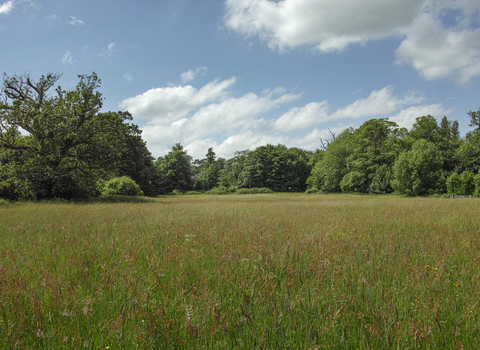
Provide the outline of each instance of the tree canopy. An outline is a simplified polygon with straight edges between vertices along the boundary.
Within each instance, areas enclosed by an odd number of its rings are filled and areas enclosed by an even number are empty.
[[[129,112],[100,112],[103,98],[98,90],[101,82],[96,73],[89,75],[79,75],[79,82],[74,90],[65,90],[58,86],[53,94],[50,90],[60,78],[60,74],[50,74],[40,77],[37,82],[28,75],[4,76],[0,107],[0,144],[2,163],[0,173],[2,177],[1,193],[6,193],[14,199],[21,198],[44,199],[57,197],[62,198],[88,197],[95,194],[98,180],[114,175],[120,164],[123,154],[127,148],[126,142],[127,136],[139,130],[128,122],[133,119]]]
[[[101,82],[96,74],[78,76],[79,82],[74,89],[66,90],[57,85],[61,74],[49,74],[34,80],[29,74],[4,76],[0,97],[0,197],[14,200],[21,199],[80,198],[104,194],[107,182],[111,188],[109,194],[128,183],[134,193],[152,196],[178,191],[183,193],[191,190],[210,191],[219,185],[217,194],[244,188],[266,188],[278,192],[294,192],[309,191],[383,194],[393,192],[406,195],[424,195],[444,193],[459,194],[480,194],[480,110],[467,112],[472,129],[461,139],[458,122],[445,117],[439,122],[432,115],[418,116],[410,131],[385,118],[368,120],[357,128],[349,128],[337,135],[332,132],[329,140],[319,139],[319,148],[314,152],[283,145],[264,145],[252,150],[237,151],[231,159],[217,158],[212,146],[208,149],[204,159],[193,159],[179,142],[169,152],[155,161],[142,138],[139,127],[132,123],[133,117],[128,111],[101,112],[103,98],[98,90]]]

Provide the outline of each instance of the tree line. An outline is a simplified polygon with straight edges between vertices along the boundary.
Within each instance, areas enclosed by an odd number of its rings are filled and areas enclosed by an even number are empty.
[[[155,160],[141,137],[141,132],[128,111],[100,112],[103,99],[98,89],[102,83],[94,72],[90,76],[80,75],[76,89],[66,90],[57,85],[54,93],[50,92],[60,78],[60,74],[50,74],[35,81],[28,75],[4,76],[0,99],[0,198],[12,200],[37,200],[57,198],[72,199],[111,194],[142,194],[150,196],[191,191],[217,193],[233,192],[239,189],[266,188],[276,192],[369,193],[375,194],[394,193],[407,195],[460,194],[480,194],[480,111],[468,113],[472,129],[464,138],[460,137],[457,121],[451,121],[444,117],[439,124],[435,118],[429,115],[417,118],[410,131],[387,119],[371,119],[357,128],[349,128],[337,135],[332,132],[329,139],[319,139],[319,148],[315,152],[278,145],[261,146],[253,150],[237,151],[231,159],[217,158],[213,148],[209,148],[204,159],[193,159],[180,144],[175,144],[167,154]]]

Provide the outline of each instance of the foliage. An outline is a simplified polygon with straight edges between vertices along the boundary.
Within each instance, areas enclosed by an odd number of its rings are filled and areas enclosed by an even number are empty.
[[[254,151],[246,151],[237,155],[236,165],[241,168],[238,170],[232,170],[238,174],[236,177],[238,186],[240,188],[266,187],[276,192],[295,192],[304,191],[306,187],[306,180],[308,177],[311,169],[308,165],[310,153],[297,148],[289,148],[280,144],[276,146],[268,144],[269,145],[257,147]]]
[[[474,142],[477,140],[468,140],[468,141],[461,144],[459,148],[456,151],[455,155],[458,160],[458,167],[460,171],[469,170],[473,172],[476,172],[480,170],[480,142],[478,143]]]
[[[474,195],[479,196],[480,196],[480,171],[474,176],[474,180],[475,188]]]
[[[182,195],[185,193],[180,190],[176,189],[172,191],[171,194],[174,195]]]
[[[214,152],[213,153],[213,148],[209,148],[206,157],[206,161],[204,165],[199,172],[196,180],[195,187],[201,190],[206,191],[213,189],[217,184],[219,179],[219,175],[220,169],[216,161],[216,156]]]
[[[313,187],[308,188],[305,192],[305,194],[316,194],[321,192],[317,189],[319,188]]]
[[[333,139],[328,145],[324,155],[321,160],[316,163],[307,181],[308,186],[317,188],[326,193],[341,192],[341,188],[340,183],[345,175],[348,173],[347,164],[347,158],[353,154],[354,129],[351,128],[344,131]]]
[[[306,187],[306,180],[310,174],[311,168],[309,161],[314,153],[297,148],[289,148],[280,144],[275,146],[268,144],[269,145],[257,147],[253,152],[248,150],[240,152],[236,152],[233,158],[226,161],[219,180],[220,185],[227,187],[249,188],[258,187],[265,187],[277,192],[295,192],[304,191]]]
[[[177,190],[183,193],[192,189],[193,185],[190,163],[189,157],[181,144],[178,143],[173,146],[171,151],[163,157],[158,158],[156,162],[154,163],[159,175],[160,180],[159,181],[161,193],[169,193],[175,190]]]
[[[184,194],[189,195],[199,195],[203,194],[203,192],[195,191],[188,191]]]
[[[221,195],[229,194],[230,192],[228,188],[223,186],[220,186],[213,188],[206,192],[205,192],[206,194]]]
[[[27,198],[45,199],[57,197],[64,198],[88,197],[94,194],[97,180],[115,172],[125,147],[125,135],[130,126],[131,115],[127,112],[99,112],[102,105],[102,96],[97,90],[100,85],[100,80],[94,72],[91,76],[79,75],[79,82],[74,90],[67,91],[58,86],[53,96],[48,93],[59,79],[60,75],[49,74],[42,77],[36,82],[27,75],[5,76],[1,93],[0,112],[0,149],[9,149],[12,153],[7,156],[7,164],[3,163],[2,178],[4,183],[0,191],[9,191],[8,196],[18,199]],[[28,132],[27,136],[20,136],[19,129]],[[15,181],[25,184],[27,188],[16,185]]]
[[[447,192],[448,194],[459,195],[463,195],[463,184],[461,179],[459,175],[455,172],[452,175],[447,178],[446,183]]]
[[[125,141],[125,149],[121,156],[116,172],[116,176],[128,176],[138,184],[146,196],[154,196],[160,193],[160,178],[154,164],[154,158],[151,154],[146,145],[146,142],[142,140],[141,135],[142,132],[135,123],[126,128]]]
[[[118,195],[125,196],[143,196],[144,194],[140,187],[137,185],[135,181],[130,178],[126,176],[115,178],[105,182],[104,183],[101,190],[101,194],[104,196]]]
[[[470,118],[470,122],[469,126],[473,127],[476,131],[479,130],[480,130],[480,109],[476,111],[470,111],[466,114],[468,114]]]
[[[441,170],[443,162],[435,145],[429,142],[424,139],[420,139],[414,143],[411,151],[405,151],[401,153],[394,164],[393,171],[395,177],[391,184],[396,193],[412,196],[422,196],[432,194],[438,191],[439,188],[442,188],[442,182],[443,178]]]

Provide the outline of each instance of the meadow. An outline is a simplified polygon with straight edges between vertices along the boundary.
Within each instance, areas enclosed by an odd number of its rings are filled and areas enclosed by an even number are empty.
[[[168,196],[143,203],[33,204],[0,206],[0,349],[358,349],[480,349],[480,199],[403,198],[394,196],[274,194],[237,196]]]

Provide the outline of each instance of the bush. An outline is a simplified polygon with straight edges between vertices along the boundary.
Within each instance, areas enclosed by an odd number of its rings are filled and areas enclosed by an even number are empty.
[[[181,195],[185,194],[181,191],[177,189],[174,190],[170,193],[173,195]]]
[[[185,193],[187,194],[185,195],[200,195],[204,193],[197,191],[189,191]]]
[[[143,196],[143,192],[140,188],[135,182],[135,181],[130,178],[126,176],[115,178],[104,183],[103,188],[101,191],[102,196],[110,196],[114,195],[129,196]]]
[[[6,206],[11,204],[10,201],[9,201],[5,199],[0,198],[0,206]]]
[[[215,187],[205,193],[208,194],[221,195],[228,194],[229,192],[227,187],[221,186],[217,186],[219,187]]]
[[[318,188],[314,187],[310,187],[312,188],[308,188],[305,192],[305,194],[314,194],[319,193],[319,192]]]

